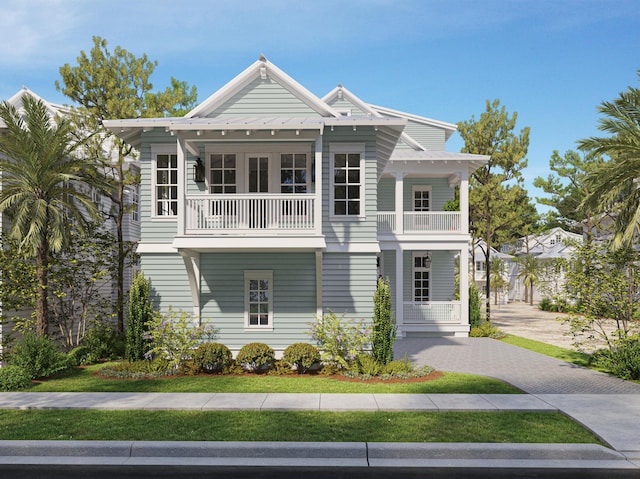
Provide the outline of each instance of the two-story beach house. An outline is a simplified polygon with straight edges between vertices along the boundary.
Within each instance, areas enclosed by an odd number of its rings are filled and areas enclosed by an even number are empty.
[[[220,330],[218,340],[235,350],[252,341],[265,342],[278,351],[295,342],[309,341],[309,323],[330,310],[347,318],[372,320],[373,298],[378,276],[389,278],[399,335],[468,335],[468,270],[461,267],[458,300],[456,295],[455,258],[468,263],[468,176],[488,159],[484,156],[445,152],[445,141],[455,132],[455,125],[368,104],[340,85],[321,99],[262,57],[182,118],[114,119],[103,121],[106,127],[139,150],[141,174],[141,239],[138,250],[143,272],[149,278],[157,308],[189,311],[197,321],[210,323]],[[444,203],[453,198],[456,186],[460,189],[460,212],[442,212]]]

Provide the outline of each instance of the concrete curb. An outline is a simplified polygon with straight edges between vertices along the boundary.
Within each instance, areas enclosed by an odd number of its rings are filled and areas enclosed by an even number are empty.
[[[98,465],[165,466],[288,467],[421,468],[515,468],[640,470],[640,466],[622,453],[595,444],[502,444],[432,443],[310,443],[284,442],[171,442],[131,441],[0,441],[0,465]]]

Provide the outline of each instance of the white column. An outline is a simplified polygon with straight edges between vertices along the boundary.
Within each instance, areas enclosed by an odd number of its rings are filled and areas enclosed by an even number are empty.
[[[469,233],[469,211],[468,172],[466,167],[461,173],[460,183],[459,190],[460,196],[459,198],[461,219],[461,233]]]
[[[186,181],[187,158],[185,140],[178,138],[177,141],[177,164],[178,168],[177,189],[177,236],[184,236],[185,232],[185,227],[186,215],[185,209]]]
[[[460,279],[459,283],[460,293],[461,312],[460,316],[462,325],[469,325],[469,255],[468,246],[461,248],[460,252],[459,271]]]
[[[396,306],[395,304],[396,315],[397,333],[399,338],[405,337],[405,333],[403,325],[404,321],[404,299],[403,286],[404,270],[403,251],[401,245],[396,245],[396,267],[395,290]]]
[[[404,234],[404,200],[404,184],[403,179],[406,173],[400,172],[395,172],[395,210],[396,220],[395,225],[396,227],[394,233],[399,234]]]
[[[199,263],[200,257],[199,253],[192,253],[194,252],[187,253],[182,250],[181,255],[183,259],[187,273],[192,299],[193,315],[198,325],[201,325],[200,296],[200,272]]]
[[[323,195],[322,186],[322,162],[323,158],[322,154],[323,144],[323,138],[321,134],[319,134],[316,139],[315,144],[315,190],[314,209],[315,231],[318,236],[322,235],[322,199]]]
[[[323,290],[322,286],[323,272],[322,264],[323,260],[323,252],[319,250],[315,252],[316,263],[315,267],[316,269],[315,273],[316,283],[316,314],[317,318],[321,318],[323,315]]]

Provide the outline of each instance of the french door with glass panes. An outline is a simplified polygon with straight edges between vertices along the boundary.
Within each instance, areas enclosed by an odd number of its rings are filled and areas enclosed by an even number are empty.
[[[246,160],[248,173],[247,178],[248,182],[247,189],[248,193],[252,194],[269,193],[270,189],[270,156],[265,154],[252,154],[247,156]],[[266,228],[269,226],[268,207],[268,199],[257,196],[249,201],[249,209],[248,216],[250,228]]]

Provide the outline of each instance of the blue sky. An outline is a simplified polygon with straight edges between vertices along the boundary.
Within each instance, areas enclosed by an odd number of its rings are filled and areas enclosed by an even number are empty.
[[[144,54],[160,63],[151,79],[158,88],[165,88],[171,76],[197,86],[200,102],[263,55],[320,97],[340,83],[368,102],[452,123],[480,116],[487,100],[499,99],[509,112],[518,112],[518,128],[531,127],[531,140],[524,180],[532,198],[541,194],[532,187],[534,177],[548,175],[548,162],[554,148],[563,152],[574,147],[578,139],[598,134],[596,106],[602,101],[612,99],[629,86],[639,86],[637,72],[640,67],[640,1],[634,0],[189,0],[180,3],[174,0],[0,0],[0,99],[7,99],[25,85],[49,101],[69,103],[55,88],[61,64],[75,65],[79,51],[91,49],[93,34],[107,39],[111,50],[119,45],[138,56]],[[449,151],[459,151],[463,143],[457,134],[447,143]]]

